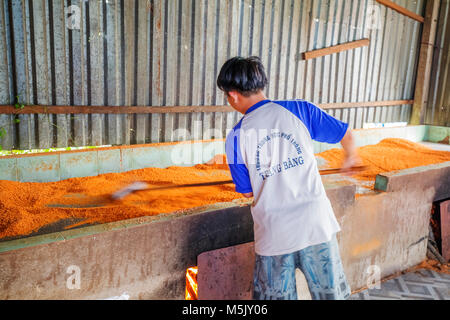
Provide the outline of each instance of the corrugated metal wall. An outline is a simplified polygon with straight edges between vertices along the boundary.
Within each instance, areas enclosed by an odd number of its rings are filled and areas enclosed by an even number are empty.
[[[421,29],[421,24],[369,0],[92,0],[3,0],[0,9],[0,104],[12,104],[18,95],[20,102],[43,105],[171,106],[198,105],[223,105],[227,102],[215,85],[216,77],[223,63],[231,56],[259,55],[266,66],[270,82],[267,94],[272,99],[300,98],[320,103],[396,100],[413,98],[413,93]],[[52,146],[126,144],[220,137],[239,120],[237,113],[195,113],[189,114],[116,115],[21,115],[18,124],[12,115],[0,115],[0,127],[6,128],[7,134],[1,141],[4,148],[44,148]],[[353,128],[361,128],[364,122],[392,122],[409,120],[411,106],[396,107],[360,108],[328,111],[334,116],[350,123]],[[362,38],[371,38],[371,46],[307,61],[299,60],[300,53]],[[396,0],[395,2],[423,16],[425,0]],[[190,137],[184,134],[183,128],[189,129]]]
[[[433,60],[433,65],[431,75],[430,89],[426,112],[426,116],[425,120],[427,124],[442,126],[450,126],[450,0],[441,0],[441,5]]]

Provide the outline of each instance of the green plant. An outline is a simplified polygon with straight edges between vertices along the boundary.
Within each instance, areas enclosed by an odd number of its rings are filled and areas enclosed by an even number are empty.
[[[15,109],[20,110],[24,109],[25,107],[24,103],[20,102],[20,97],[18,94],[16,97]]]
[[[15,109],[18,110],[23,110],[25,108],[25,104],[20,101],[20,97],[18,94],[16,97],[16,103],[14,105]],[[16,114],[14,118],[14,122],[17,124],[21,123],[20,122],[20,120],[17,114]]]
[[[5,137],[7,133],[5,128],[1,127],[3,128],[0,128],[0,139],[4,137],[4,135]],[[3,149],[2,145],[0,145],[0,151],[4,150]]]

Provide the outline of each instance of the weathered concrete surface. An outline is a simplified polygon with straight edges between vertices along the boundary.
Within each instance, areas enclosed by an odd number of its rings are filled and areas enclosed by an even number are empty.
[[[253,226],[248,206],[225,209],[163,219],[141,225],[33,246],[0,253],[0,299],[103,299],[127,293],[131,299],[184,299],[186,268],[197,264],[196,258],[200,253],[220,248],[252,241],[253,237]],[[75,289],[77,272],[79,270],[80,289]]]
[[[255,261],[254,242],[244,244],[203,253],[198,256],[198,267],[200,271],[197,276],[199,295],[199,300],[251,300],[253,288],[253,274]]]
[[[254,241],[240,245],[216,250],[203,253],[198,257],[198,267],[201,272],[197,275],[199,300],[252,300],[253,284],[253,274],[255,258],[254,245]],[[296,270],[296,279],[298,300],[311,300],[311,296],[308,290],[306,279],[300,270]]]
[[[413,168],[400,171],[395,171],[381,174],[377,176],[375,184],[375,189],[380,191],[391,192],[404,190],[414,188],[424,189],[431,188],[435,189],[434,201],[438,201],[446,199],[450,193],[450,162],[443,163],[420,167]]]

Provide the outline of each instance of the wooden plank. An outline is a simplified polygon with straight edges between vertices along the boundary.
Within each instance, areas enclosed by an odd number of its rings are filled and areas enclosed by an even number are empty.
[[[390,106],[400,106],[404,104],[412,104],[415,102],[412,100],[397,100],[393,101],[381,101],[361,102],[339,103],[319,104],[319,106],[323,109],[345,109],[349,108],[368,107]]]
[[[423,28],[421,45],[416,83],[415,96],[415,102],[413,108],[411,120],[411,125],[416,125],[423,124],[425,115],[429,90],[430,81],[435,39],[436,39],[437,25],[437,19],[439,14],[440,2],[439,0],[428,0],[426,8],[426,12],[425,23]]]
[[[394,10],[399,13],[409,17],[413,19],[422,23],[426,22],[425,21],[425,18],[401,6],[389,0],[375,0],[379,3],[389,8]]]
[[[184,106],[162,107],[132,106],[27,106],[21,110],[16,110],[13,105],[7,106],[0,106],[0,114],[151,114],[155,113],[159,114],[170,113],[202,113],[225,112],[236,112],[229,106]],[[360,102],[335,103],[317,104],[321,109],[343,109],[363,107],[396,106],[414,104],[414,100],[397,100],[393,101],[382,101]]]
[[[337,53],[354,49],[362,47],[369,46],[370,44],[370,39],[363,39],[355,41],[354,41],[325,48],[306,52],[303,53],[303,58],[304,60],[308,60]]]

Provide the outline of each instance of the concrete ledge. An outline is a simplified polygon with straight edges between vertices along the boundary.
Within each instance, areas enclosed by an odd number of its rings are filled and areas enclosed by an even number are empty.
[[[58,152],[0,157],[0,180],[5,180],[25,182],[46,182],[63,180],[68,178],[94,176],[106,173],[117,173],[150,167],[165,168],[172,166],[191,166],[206,162],[216,155],[225,153],[225,140],[209,140],[207,141],[193,141],[172,143],[137,145]],[[358,147],[370,144],[375,144],[386,138],[403,138],[415,142],[424,141],[428,136],[436,140],[443,136],[445,130],[439,127],[419,126],[410,126],[406,127],[354,130],[355,142]],[[334,148],[341,148],[340,144],[329,144],[313,142],[315,154]]]
[[[436,192],[435,194],[434,201],[438,201],[450,198],[450,162],[446,162],[438,164],[420,167],[412,168],[404,170],[385,173],[381,174],[376,177],[375,188],[377,190],[388,192],[402,191],[402,190],[414,188],[414,187],[423,189],[428,188],[434,188]],[[416,183],[420,180],[420,184]]]
[[[162,144],[155,144],[92,149],[73,151],[68,151],[0,157],[0,180],[4,180],[24,182],[53,182],[78,177],[86,177],[109,173],[117,173],[152,167],[157,168],[166,168],[172,166],[191,166],[207,162],[216,155],[225,153],[225,142],[221,140],[212,140],[208,141],[198,141]]]

